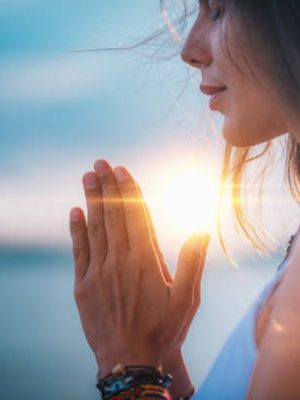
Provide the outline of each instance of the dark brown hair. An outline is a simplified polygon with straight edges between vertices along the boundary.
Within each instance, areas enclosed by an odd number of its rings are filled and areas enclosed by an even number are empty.
[[[240,29],[247,48],[246,59],[250,69],[253,61],[265,72],[266,81],[261,83],[270,83],[280,99],[283,111],[296,121],[300,113],[300,0],[220,0],[224,11],[228,14],[228,23],[235,22]],[[242,191],[248,186],[244,183],[247,167],[260,159],[265,159],[265,165],[261,170],[257,170],[261,187],[259,192],[258,205],[260,207],[262,190],[264,179],[272,158],[273,140],[264,144],[263,150],[257,153],[257,146],[245,147],[236,147],[226,144],[221,175],[221,192],[229,185],[232,189],[232,202],[235,220],[249,241],[262,253],[267,253],[272,243],[268,241],[269,237],[260,223],[259,231],[246,215],[244,199],[248,196]],[[159,0],[160,10],[165,26],[133,45],[119,48],[107,48],[87,50],[82,51],[111,51],[130,50],[134,51],[143,46],[155,43],[155,51],[151,53],[151,58],[157,60],[165,60],[179,53],[183,43],[189,17],[193,16],[197,11],[200,3],[208,2],[208,0]],[[285,172],[291,193],[295,200],[300,203],[300,146],[293,135],[287,132],[287,139],[285,143]],[[221,214],[221,209],[218,216],[218,227],[219,237],[224,251],[228,255],[220,228]],[[230,58],[237,68],[234,58],[231,54],[226,38],[226,28],[223,40]],[[166,32],[171,39],[171,43],[165,39]],[[159,39],[160,46],[156,46]],[[180,14],[175,14],[178,9]]]
[[[300,10],[300,2],[296,0],[221,0],[222,12],[228,14],[227,23],[235,23],[240,31],[244,40],[242,45],[247,47],[246,60],[250,68],[253,61],[265,73],[266,81],[261,83],[271,84],[278,96],[283,109],[295,122],[300,114]],[[273,140],[265,143],[263,150],[257,153],[257,146],[239,148],[226,144],[221,175],[221,192],[228,186],[229,182],[232,189],[232,203],[236,222],[253,245],[262,253],[266,253],[270,247],[269,237],[261,224],[258,230],[246,215],[244,199],[248,199],[244,189],[248,186],[244,184],[246,170],[250,163],[256,162],[260,159],[265,158],[266,164],[261,170],[257,170],[260,184],[262,188],[267,169],[272,158]],[[285,171],[291,193],[298,204],[300,200],[299,180],[300,176],[300,146],[293,135],[287,132],[287,139],[285,143]],[[218,226],[219,236],[223,249],[227,253],[220,226],[221,216],[221,210],[218,217]],[[224,44],[232,62],[239,68],[231,54],[226,38],[226,27],[225,25]],[[183,22],[190,13],[186,11],[182,18],[177,20],[174,25],[183,26]],[[165,14],[168,7],[167,0],[160,0],[160,6]],[[182,0],[183,7],[187,10],[189,2]],[[260,204],[262,190],[259,190],[258,207]],[[208,0],[200,0],[201,4]]]

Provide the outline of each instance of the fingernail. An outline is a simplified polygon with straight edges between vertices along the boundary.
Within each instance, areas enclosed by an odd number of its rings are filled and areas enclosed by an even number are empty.
[[[207,249],[207,247],[209,243],[210,238],[209,234],[205,233],[200,233],[202,234],[196,234],[192,241],[192,248],[196,253],[200,255],[205,253]]]
[[[129,178],[129,176],[127,172],[124,168],[120,167],[116,167],[114,171],[117,181],[121,183],[122,182],[123,182]]]
[[[71,210],[71,214],[70,216],[71,222],[77,222],[81,221],[82,217],[81,211],[80,210],[75,208]]]
[[[95,164],[95,169],[98,175],[101,177],[106,176],[109,171],[109,167],[106,161],[102,160],[98,160]]]
[[[89,174],[84,177],[84,182],[85,188],[89,190],[93,190],[97,188],[99,185],[97,177],[93,174]]]

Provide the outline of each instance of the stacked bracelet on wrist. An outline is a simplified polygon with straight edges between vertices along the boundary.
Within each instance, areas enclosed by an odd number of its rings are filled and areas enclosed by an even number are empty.
[[[110,400],[133,399],[152,396],[166,400],[170,400],[171,398],[168,389],[173,382],[173,377],[169,374],[163,374],[161,367],[157,368],[145,366],[123,366],[122,364],[118,364],[113,370],[113,372],[104,378],[100,380],[96,386],[100,390],[103,400]]]

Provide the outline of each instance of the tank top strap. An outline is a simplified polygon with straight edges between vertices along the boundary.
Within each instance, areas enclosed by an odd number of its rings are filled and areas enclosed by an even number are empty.
[[[286,266],[286,261],[290,253],[291,249],[292,246],[294,242],[296,237],[298,236],[299,230],[297,232],[290,237],[286,250],[286,253],[284,258],[277,268],[277,272],[282,269]]]
[[[288,257],[290,253],[292,245],[294,241],[298,234],[298,232],[297,232],[293,235],[292,235],[288,243],[285,256],[281,262],[278,266],[274,275],[273,276],[262,290],[258,296],[256,303],[257,304],[254,304],[255,311],[255,315],[257,315],[258,311],[266,301],[267,299],[280,283],[280,279],[287,267],[288,263]]]

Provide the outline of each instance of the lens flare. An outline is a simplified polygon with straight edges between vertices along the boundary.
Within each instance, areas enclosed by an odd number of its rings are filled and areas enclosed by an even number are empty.
[[[219,192],[216,178],[197,170],[189,170],[170,180],[163,189],[159,197],[160,205],[163,217],[172,228],[178,230],[182,233],[187,234],[204,231],[211,232],[215,225],[215,220],[218,203],[218,196]]]

